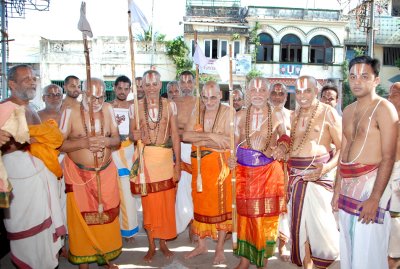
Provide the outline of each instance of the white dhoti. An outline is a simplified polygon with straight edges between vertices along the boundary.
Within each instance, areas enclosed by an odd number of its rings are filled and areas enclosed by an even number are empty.
[[[388,248],[390,228],[390,214],[387,210],[388,202],[391,196],[390,187],[390,181],[380,200],[379,206],[376,217],[373,223],[365,224],[358,220],[360,212],[358,209],[360,203],[370,197],[377,175],[377,165],[369,165],[341,163],[341,190],[339,200],[339,215],[340,237],[341,268],[353,268],[374,269],[378,268],[383,269],[388,268]]]
[[[391,223],[391,229],[390,233],[389,244],[388,255],[393,258],[400,258],[400,241],[399,243],[400,237],[400,161],[397,161],[394,165],[392,172],[391,179],[391,188],[392,192],[390,205]]]
[[[58,197],[60,201],[61,208],[63,216],[64,223],[68,233],[67,221],[66,212],[66,202],[65,183],[64,176],[58,180],[57,191]],[[63,153],[61,153],[58,158],[58,159],[63,169],[63,160],[65,156],[65,154]]]
[[[300,260],[303,261],[305,256],[305,243],[308,241],[311,250],[313,262],[322,268],[326,265],[328,266],[339,257],[339,233],[334,216],[332,212],[331,202],[333,195],[332,191],[328,190],[323,186],[309,181],[306,188],[301,211],[300,221],[292,220],[299,225],[297,240],[292,241],[292,250],[298,248],[300,255]],[[293,219],[297,219],[293,214],[293,195],[288,204],[289,212],[292,216]]]
[[[182,169],[180,181],[179,180],[176,196],[176,201],[175,210],[176,220],[177,234],[182,233],[186,228],[193,218],[193,210],[192,189],[191,185],[192,179],[192,174]],[[181,161],[184,162],[183,166],[191,166],[191,144],[181,142]]]
[[[12,198],[9,209],[4,210],[4,222],[10,242],[11,252],[11,260],[20,268],[42,268],[46,269],[55,268],[58,264],[57,254],[62,246],[60,236],[66,233],[61,210],[60,201],[57,196],[57,179],[54,174],[49,171],[41,160],[23,151],[16,151],[3,156],[3,160],[13,187]]]
[[[137,214],[137,208],[135,196],[131,194],[130,185],[130,180],[129,176],[132,165],[134,152],[134,144],[129,142],[125,141],[122,144],[120,149],[112,153],[112,157],[115,164],[118,170],[119,178],[119,188],[121,201],[120,208],[119,221],[120,219],[121,233],[122,237],[128,238],[133,236],[138,233],[139,230]]]
[[[319,268],[328,268],[339,256],[339,233],[334,216],[332,212],[331,202],[333,195],[333,189],[334,171],[331,171],[320,178],[316,181],[304,181],[303,178],[307,173],[313,173],[312,169],[309,169],[312,163],[325,163],[329,161],[334,152],[312,157],[298,157],[289,159],[290,171],[289,188],[290,186],[290,199],[288,205],[288,212],[290,215],[290,225],[292,245],[291,248],[291,261],[301,267],[305,256],[305,243],[309,242],[311,253],[311,258],[315,266]]]

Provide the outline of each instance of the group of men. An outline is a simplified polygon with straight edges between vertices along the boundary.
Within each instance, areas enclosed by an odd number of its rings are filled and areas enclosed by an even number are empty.
[[[143,226],[147,233],[149,248],[143,260],[151,263],[156,251],[155,239],[159,239],[160,249],[166,258],[173,257],[166,243],[189,227],[189,234],[197,243],[196,247],[184,257],[189,259],[208,252],[207,237],[217,241],[213,263],[218,264],[225,262],[224,245],[227,234],[233,232],[234,252],[241,259],[236,268],[249,268],[250,263],[264,269],[279,240],[279,252],[283,258],[283,245],[290,244],[290,262],[305,268],[327,268],[340,256],[341,268],[389,268],[397,268],[400,256],[397,242],[400,228],[400,181],[398,130],[400,103],[400,83],[395,83],[390,89],[388,101],[378,96],[374,89],[379,83],[379,62],[366,55],[351,60],[349,68],[349,79],[351,90],[357,101],[346,107],[341,118],[335,108],[338,95],[337,88],[329,84],[322,89],[320,101],[317,80],[311,76],[300,76],[295,83],[297,110],[291,111],[284,107],[288,93],[285,85],[278,83],[271,85],[265,77],[252,78],[246,89],[247,103],[240,89],[232,91],[235,111],[221,101],[223,94],[217,82],[209,81],[202,86],[199,99],[194,96],[195,83],[193,73],[186,71],[180,74],[179,80],[167,84],[168,100],[159,96],[162,85],[160,73],[148,70],[133,84],[127,76],[119,76],[114,83],[115,99],[107,104],[105,82],[95,77],[85,81],[81,93],[79,77],[70,76],[65,79],[64,88],[67,97],[62,101],[62,89],[53,83],[43,89],[44,109],[36,113],[28,104],[35,97],[36,81],[31,66],[21,65],[10,68],[7,81],[12,95],[0,104],[0,111],[24,107],[30,139],[25,144],[8,131],[0,130],[0,143],[3,162],[13,189],[9,206],[5,211],[4,221],[10,241],[12,262],[22,268],[55,268],[64,237],[68,233],[68,260],[82,268],[88,268],[91,262],[116,268],[111,262],[122,252],[122,236],[129,240],[138,232],[137,203],[139,197],[143,208]],[[127,101],[133,85],[136,89],[138,102]],[[231,128],[234,124],[234,156],[231,156]],[[232,201],[232,184],[235,184],[236,200]],[[237,223],[232,223],[232,214],[237,214]]]

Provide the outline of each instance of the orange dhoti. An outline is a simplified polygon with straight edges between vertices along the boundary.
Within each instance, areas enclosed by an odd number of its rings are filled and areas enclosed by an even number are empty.
[[[196,157],[196,147],[192,147],[192,193],[194,208],[194,220],[191,226],[193,233],[197,235],[201,238],[210,237],[217,239],[218,231],[230,232],[232,228],[232,191],[230,170],[227,166],[227,160],[229,157],[229,151],[218,152],[210,148],[201,147],[201,172],[203,191],[197,193],[197,171],[198,167]]]
[[[91,263],[96,262],[100,265],[106,264],[110,260],[117,258],[120,254],[122,249],[122,239],[120,233],[120,227],[118,217],[120,200],[119,200],[118,177],[117,171],[115,166],[111,159],[100,168],[101,196],[101,201],[104,209],[102,213],[98,213],[99,207],[96,173],[93,168],[80,166],[74,163],[69,157],[65,157],[64,162],[64,173],[66,185],[67,199],[67,218],[69,234],[69,254],[68,258],[71,263],[76,264]]]
[[[244,257],[254,264],[258,267],[264,267],[264,259],[273,256],[278,232],[278,226],[279,214],[285,211],[284,188],[284,177],[281,164],[267,157],[261,152],[249,149],[238,148],[238,165],[236,169],[237,175],[237,195],[238,229],[238,247],[234,254]]]
[[[172,149],[161,146],[145,146],[143,154],[145,170],[145,178],[148,195],[142,196],[143,218],[143,224],[145,229],[150,232],[153,238],[166,239],[170,239],[175,238],[177,234],[175,216],[175,184],[173,178],[174,171],[173,154]],[[131,190],[133,194],[140,194],[140,185],[138,173],[138,162],[137,158],[131,171]]]

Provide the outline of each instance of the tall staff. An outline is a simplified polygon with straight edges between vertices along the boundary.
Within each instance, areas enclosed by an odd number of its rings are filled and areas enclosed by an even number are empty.
[[[135,78],[135,71],[134,50],[133,37],[132,33],[131,22],[131,12],[130,8],[131,8],[129,0],[128,1],[128,26],[130,46],[131,60],[131,68],[132,80],[134,81],[133,85],[134,105],[134,109],[136,124],[136,129],[140,131],[139,113],[137,93],[137,88]],[[137,143],[139,158],[139,180],[141,187],[141,195],[143,196],[147,195],[147,189],[145,180],[144,169],[144,162],[142,154],[144,146],[140,138]]]
[[[229,95],[230,117],[230,153],[232,158],[236,159],[235,148],[235,127],[234,120],[235,110],[233,106],[233,89],[232,66],[232,46],[233,45],[229,44]],[[237,249],[237,219],[236,196],[236,168],[233,168],[231,172],[232,196],[232,221],[233,225],[232,230],[232,237],[233,249]]]
[[[86,69],[86,84],[89,95],[88,96],[89,109],[90,133],[92,137],[96,136],[95,125],[94,113],[93,108],[93,90],[91,80],[91,75],[90,58],[89,53],[87,36],[93,37],[90,26],[86,18],[86,3],[82,1],[81,6],[81,14],[80,19],[78,24],[78,28],[82,33],[83,42],[84,48],[85,61]],[[100,215],[100,223],[103,224],[103,217],[104,207],[102,203],[102,199],[100,171],[97,152],[93,154],[94,162],[98,193],[98,212]]]
[[[200,105],[200,99],[199,78],[199,66],[200,65],[196,64],[196,97],[197,115],[196,122],[197,126],[200,126],[200,116],[201,112]],[[197,146],[197,152],[196,156],[197,164],[197,182],[196,188],[197,186],[197,192],[202,192],[203,190],[201,172],[201,151],[200,146]],[[195,46],[197,46],[197,31],[195,31],[194,34],[194,38]]]

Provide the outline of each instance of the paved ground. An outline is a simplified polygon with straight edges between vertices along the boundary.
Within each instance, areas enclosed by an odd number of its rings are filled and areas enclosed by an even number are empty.
[[[151,264],[144,263],[143,258],[147,251],[147,247],[148,245],[146,235],[142,228],[135,238],[135,241],[131,243],[124,242],[123,249],[123,253],[114,262],[119,265],[121,269],[146,268],[184,269],[199,269],[222,268],[235,268],[239,261],[239,259],[233,255],[230,240],[225,242],[225,251],[227,260],[224,264],[216,265],[212,265],[212,264],[216,242],[208,240],[209,253],[195,257],[189,260],[184,259],[184,255],[191,251],[196,246],[189,242],[187,230],[181,234],[174,240],[168,242],[168,245],[175,255],[172,259],[166,260],[160,251],[157,252]],[[281,261],[278,257],[276,252],[276,256],[269,259],[268,268],[273,269],[295,269],[299,267],[289,263]],[[0,262],[0,269],[12,269],[14,268],[10,261],[9,256],[5,256]],[[64,258],[61,258],[60,261],[59,269],[67,269],[78,268],[70,263]],[[339,265],[337,261],[330,267],[333,269],[338,269]],[[91,265],[90,268],[98,268],[98,265]],[[256,268],[254,265],[249,268]]]

